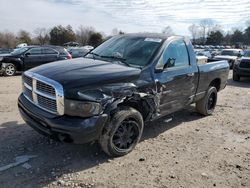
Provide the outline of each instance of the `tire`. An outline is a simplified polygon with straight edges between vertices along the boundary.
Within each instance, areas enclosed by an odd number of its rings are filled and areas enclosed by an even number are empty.
[[[196,108],[197,112],[203,115],[207,116],[212,114],[215,108],[217,101],[217,89],[214,87],[212,87],[210,86],[204,98],[200,100],[197,102],[196,103]]]
[[[133,150],[140,139],[143,131],[144,124],[142,116],[140,112],[131,107],[126,107],[126,106],[118,109],[118,110],[111,119],[110,124],[106,125],[99,139],[99,143],[103,151],[107,154],[112,157],[116,157],[123,156],[127,154]]]
[[[14,64],[11,63],[7,64],[7,65],[4,69],[4,76],[14,76],[16,73],[16,66]]]
[[[237,73],[233,72],[233,80],[236,81],[240,81],[240,77],[241,76],[237,75]]]

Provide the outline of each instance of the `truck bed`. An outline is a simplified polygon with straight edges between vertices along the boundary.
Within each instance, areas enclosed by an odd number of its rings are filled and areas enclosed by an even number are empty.
[[[197,89],[196,96],[196,101],[203,97],[210,83],[214,80],[218,79],[220,84],[219,84],[217,89],[218,91],[222,89],[226,86],[227,82],[229,69],[229,65],[227,61],[225,60],[218,61],[214,61],[212,60],[205,64],[202,64],[198,65],[198,69],[200,74],[198,74],[199,76]]]

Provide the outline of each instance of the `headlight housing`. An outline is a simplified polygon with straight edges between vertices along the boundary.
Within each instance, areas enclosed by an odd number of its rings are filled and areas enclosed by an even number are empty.
[[[71,100],[65,99],[65,114],[72,116],[87,117],[89,117],[100,114],[102,111],[102,107],[100,103],[93,102],[81,101]]]
[[[3,57],[0,57],[0,61],[4,60],[3,59]]]

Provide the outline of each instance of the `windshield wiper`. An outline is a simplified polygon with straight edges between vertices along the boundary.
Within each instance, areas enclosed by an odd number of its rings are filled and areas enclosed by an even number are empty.
[[[102,58],[107,58],[117,60],[130,67],[130,64],[126,62],[126,59],[121,57],[113,56],[99,56]]]
[[[107,58],[117,60],[122,63],[130,67],[130,64],[126,62],[126,59],[121,57],[114,56],[110,56],[100,55],[93,52],[89,52],[89,54],[92,54],[94,59],[95,59],[95,56],[97,56],[101,58]]]
[[[92,54],[93,55],[93,59],[95,59],[95,56],[102,57],[100,55],[93,52],[89,52],[88,54]],[[87,54],[86,53],[86,55],[87,55]]]

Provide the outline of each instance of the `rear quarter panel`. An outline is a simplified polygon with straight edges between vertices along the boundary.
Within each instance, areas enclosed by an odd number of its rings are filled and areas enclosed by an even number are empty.
[[[229,64],[224,60],[220,61],[211,62],[206,64],[198,65],[199,71],[200,73],[199,78],[199,82],[197,91],[197,95],[196,100],[197,100],[203,97],[208,89],[209,87],[209,86],[213,80],[218,79],[220,80],[220,90],[225,88],[225,85],[226,87],[229,71]]]

